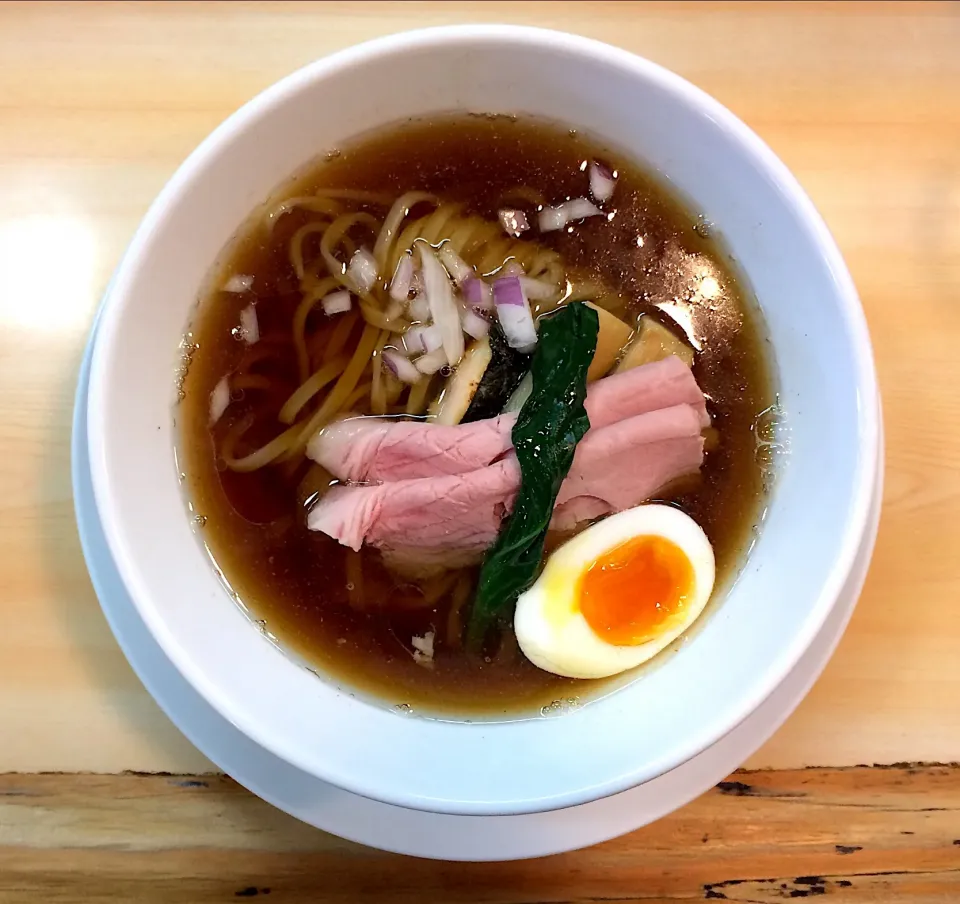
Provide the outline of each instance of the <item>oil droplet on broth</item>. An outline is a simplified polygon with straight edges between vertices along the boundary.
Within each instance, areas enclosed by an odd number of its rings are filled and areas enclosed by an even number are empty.
[[[788,455],[790,450],[790,431],[786,419],[786,414],[778,396],[776,401],[757,415],[752,428],[755,440],[755,455],[765,485],[769,485],[773,480],[780,465],[780,461]]]
[[[699,214],[693,228],[694,232],[703,238],[708,238],[712,235],[715,225],[702,214]]]
[[[559,715],[572,711],[580,707],[581,703],[579,697],[570,697],[568,698],[556,700],[542,707],[540,711],[541,715],[547,717]]]

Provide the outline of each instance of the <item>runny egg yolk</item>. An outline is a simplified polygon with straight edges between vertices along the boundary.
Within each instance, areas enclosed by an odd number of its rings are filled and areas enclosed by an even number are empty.
[[[579,590],[579,601],[581,614],[595,634],[600,638],[614,645],[631,646],[646,642],[656,635],[661,627],[681,610],[694,589],[694,570],[682,547],[656,534],[633,538],[610,550],[592,563],[581,579]]]

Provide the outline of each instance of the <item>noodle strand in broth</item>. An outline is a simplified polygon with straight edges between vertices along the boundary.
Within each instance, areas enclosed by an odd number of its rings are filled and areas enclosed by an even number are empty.
[[[430,381],[427,376],[407,388],[383,372],[382,353],[392,336],[402,334],[411,324],[404,316],[388,317],[391,302],[384,274],[394,274],[402,256],[412,253],[416,242],[424,241],[433,246],[447,244],[468,264],[484,274],[495,273],[512,261],[528,269],[530,277],[555,287],[551,295],[534,303],[536,314],[548,311],[563,299],[568,284],[559,254],[534,242],[505,237],[499,224],[476,215],[465,215],[462,203],[442,203],[432,192],[410,191],[395,199],[383,221],[368,211],[342,212],[342,201],[383,204],[386,200],[380,193],[329,192],[313,197],[298,196],[274,207],[267,216],[272,230],[279,218],[294,211],[322,218],[301,224],[288,240],[288,258],[300,285],[301,298],[294,312],[291,329],[300,385],[287,397],[275,417],[279,425],[294,425],[245,456],[223,455],[229,469],[246,472],[280,461],[298,460],[311,436],[345,410],[347,400],[355,405],[354,388],[366,369],[370,372],[370,412],[382,415],[397,403],[406,414],[418,415],[426,411]],[[376,239],[373,253],[381,275],[370,291],[357,297],[358,312],[367,326],[346,366],[339,354],[349,341],[357,315],[352,310],[341,316],[330,331],[319,365],[311,361],[308,326],[321,301],[334,290],[358,291],[347,274],[349,261],[338,259],[337,250],[355,251],[349,232],[360,229]],[[417,204],[435,204],[435,210],[400,229],[404,219]],[[308,240],[319,238],[319,255],[309,259]],[[319,406],[297,425],[294,419],[314,405]],[[339,375],[339,381],[326,395],[322,391]]]

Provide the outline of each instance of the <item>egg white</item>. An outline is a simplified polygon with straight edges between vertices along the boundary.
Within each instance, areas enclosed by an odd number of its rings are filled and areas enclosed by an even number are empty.
[[[699,616],[710,597],[715,579],[715,561],[712,546],[700,526],[681,510],[665,505],[649,504],[622,511],[590,527],[553,552],[536,583],[518,598],[514,622],[516,638],[525,656],[539,668],[562,676],[585,679],[607,677],[634,667],[650,659],[679,637]],[[579,609],[579,590],[581,579],[594,561],[625,542],[640,536],[659,536],[679,547],[690,561],[693,574],[692,587],[682,610],[661,626],[655,638],[634,646],[613,645],[603,640],[593,631]]]

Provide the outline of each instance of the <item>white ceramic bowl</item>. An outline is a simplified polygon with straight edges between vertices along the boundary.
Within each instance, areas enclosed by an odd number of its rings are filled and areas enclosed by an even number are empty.
[[[88,418],[92,473],[97,505],[113,557],[143,620],[178,670],[227,719],[270,751],[315,776],[357,793],[401,806],[461,814],[502,814],[554,809],[609,795],[661,774],[698,753],[738,724],[772,691],[805,650],[835,603],[864,533],[877,466],[878,398],[868,336],[854,287],[833,241],[805,194],[767,147],[727,110],[679,77],[624,51],[569,35],[525,28],[472,26],[411,32],[349,49],[302,69],[261,94],[220,126],[183,164],[148,212],[116,275],[104,306],[92,364]],[[320,152],[376,126],[408,116],[454,110],[532,113],[569,123],[627,151],[663,173],[720,230],[760,300],[774,347],[791,442],[759,540],[732,593],[684,649],[620,692],[563,716],[502,723],[455,723],[404,717],[357,699],[307,672],[262,638],[221,586],[189,526],[173,460],[173,378],[179,343],[210,265],[249,212],[286,178]]]

